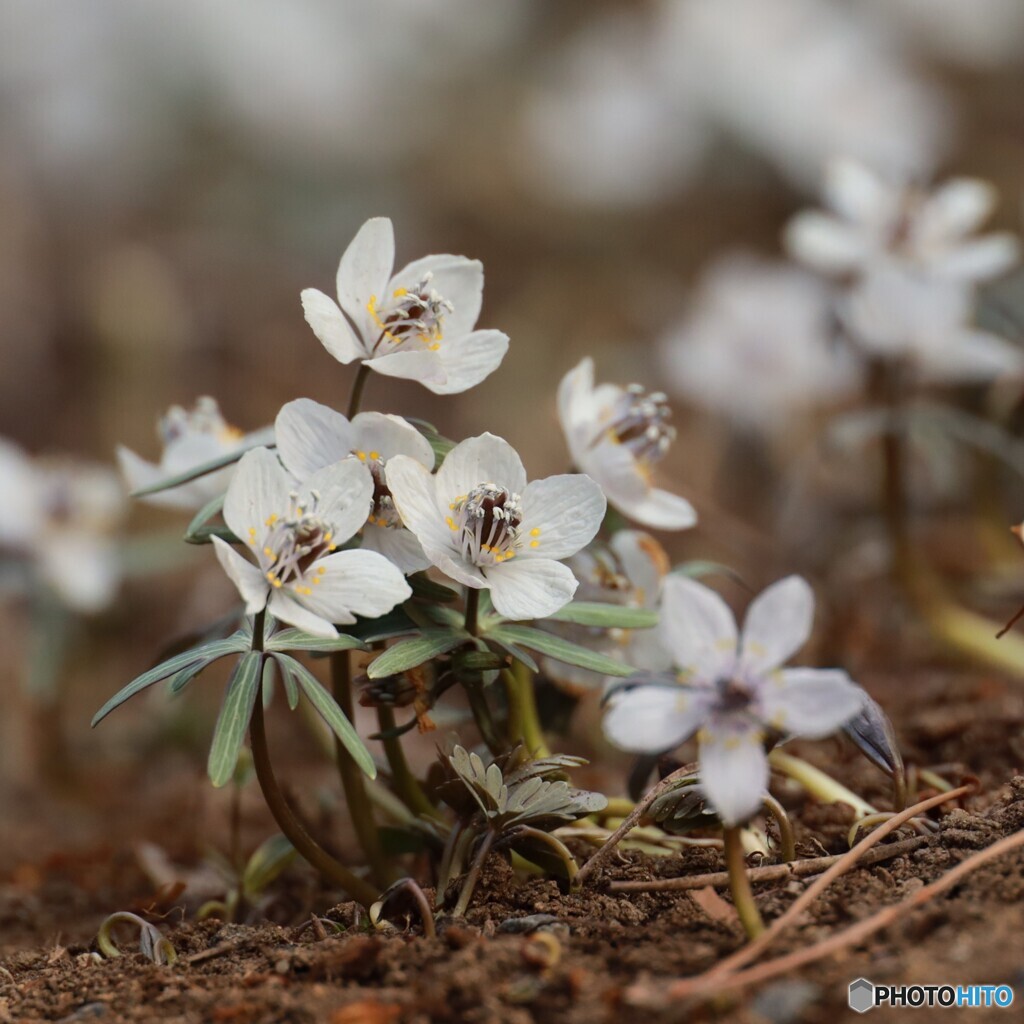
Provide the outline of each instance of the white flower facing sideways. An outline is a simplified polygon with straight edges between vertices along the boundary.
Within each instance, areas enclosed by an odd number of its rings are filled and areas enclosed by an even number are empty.
[[[721,597],[709,588],[686,577],[670,576],[663,585],[660,637],[678,672],[678,680],[647,683],[612,694],[604,721],[605,734],[616,746],[636,752],[655,753],[673,749],[696,733],[698,737],[701,786],[726,827],[742,823],[758,811],[770,777],[764,741],[770,733],[819,739],[842,727],[862,709],[863,691],[840,669],[780,668],[806,642],[811,630],[814,607],[813,593],[804,579],[792,575],[772,585],[750,604],[741,636],[733,614]]]
[[[606,510],[606,499],[595,482],[581,474],[560,475],[529,483],[519,455],[504,439],[487,433],[461,442],[450,451],[435,476],[416,459],[399,455],[388,463],[388,483],[401,519],[416,535],[430,561],[457,582],[474,589],[489,589],[495,610],[509,619],[533,619],[552,614],[572,599],[578,583],[570,569],[560,562],[585,546],[598,531]]]
[[[625,388],[610,384],[594,385],[594,361],[588,357],[583,360],[561,380],[558,393],[559,416],[572,459],[576,467],[593,478],[601,487],[612,505],[625,516],[649,527],[672,530],[692,527],[697,521],[696,512],[687,500],[651,485],[652,467],[668,450],[675,435],[674,429],[666,423],[669,413],[664,393],[646,393],[638,384]]]
[[[385,375],[417,380],[436,394],[460,393],[478,384],[498,367],[508,348],[508,337],[498,330],[474,330],[482,303],[483,269],[481,262],[454,255],[429,255],[392,274],[395,250],[392,222],[385,217],[367,220],[341,257],[336,280],[337,302],[316,289],[305,289],[301,296],[306,320],[329,353],[344,364],[358,361]]]
[[[216,400],[209,396],[200,396],[191,410],[173,405],[159,421],[158,432],[163,444],[163,451],[159,463],[149,462],[124,446],[118,446],[117,455],[123,477],[129,491],[139,490],[234,452],[269,442],[272,438],[267,430],[260,430],[247,435],[224,419]],[[152,505],[196,511],[225,490],[234,470],[232,465],[176,487],[145,496],[142,500]]]
[[[404,454],[431,471],[436,457],[429,443],[418,430],[399,416],[370,412],[359,413],[350,421],[337,411],[308,399],[299,399],[285,405],[276,418],[275,431],[279,455],[286,468],[300,481],[304,481],[331,464],[350,458],[360,461],[371,474],[373,486],[368,518],[362,529],[362,548],[380,552],[407,574],[427,568],[431,565],[415,535],[405,528],[395,507],[387,481],[387,464],[395,456]]]
[[[214,538],[218,559],[245,601],[248,615],[266,610],[276,618],[317,636],[337,636],[334,623],[353,623],[356,616],[379,617],[412,594],[400,570],[378,552],[359,550],[337,551],[366,521],[374,487],[370,475],[358,460],[337,461],[309,477],[298,489],[272,450],[258,447],[244,455],[228,489],[224,507],[224,521],[255,557],[255,565],[220,538]]]

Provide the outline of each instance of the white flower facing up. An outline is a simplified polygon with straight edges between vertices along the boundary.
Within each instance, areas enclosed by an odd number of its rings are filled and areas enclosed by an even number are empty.
[[[158,430],[163,446],[163,452],[158,464],[147,461],[126,447],[119,446],[117,454],[123,478],[130,492],[142,489],[234,452],[270,442],[270,431],[262,430],[247,435],[224,419],[216,400],[209,396],[200,396],[191,410],[173,405],[160,420]],[[226,490],[235,467],[229,466],[180,486],[146,496],[142,500],[154,505],[195,511]]]
[[[337,636],[334,623],[353,623],[356,615],[378,617],[409,597],[412,592],[398,568],[374,551],[336,549],[355,534],[366,520],[374,489],[370,475],[358,460],[337,461],[309,477],[298,490],[274,453],[261,447],[245,454],[227,492],[223,515],[228,526],[245,543],[257,562],[250,562],[220,538],[214,538],[218,559],[246,602],[246,613],[255,614],[266,609],[276,618],[318,636]]]
[[[32,459],[15,445],[0,441],[0,493],[6,495],[0,521],[0,546],[9,550],[18,559],[23,559],[39,581],[46,585],[70,610],[88,614],[100,612],[113,603],[123,574],[114,539],[127,511],[123,492],[115,471],[109,467],[71,460]]]
[[[385,217],[367,220],[343,254],[337,273],[337,302],[316,289],[305,289],[301,296],[306,320],[329,353],[342,363],[361,361],[384,375],[418,380],[435,394],[460,393],[478,384],[498,367],[508,348],[508,337],[498,330],[474,330],[482,302],[483,268],[479,261],[451,255],[433,255],[414,261],[392,276],[395,250],[392,222]]]
[[[832,296],[827,286],[813,275],[787,264],[743,254],[717,260],[702,279],[691,310],[660,344],[661,361],[672,389],[693,402],[723,415],[742,429],[766,431],[782,428],[797,411],[838,399],[856,389],[859,371],[851,351],[836,344],[832,313]]]
[[[496,611],[510,619],[533,619],[552,614],[572,599],[578,583],[570,569],[559,561],[576,553],[594,537],[604,517],[607,505],[599,487],[587,476],[571,473],[528,483],[520,457],[505,440],[487,433],[461,442],[449,452],[436,476],[413,458],[397,455],[388,465],[388,483],[401,519],[416,535],[433,564],[466,587],[489,590]]]
[[[646,526],[664,529],[684,529],[696,524],[696,512],[687,500],[651,485],[652,466],[666,454],[675,435],[674,429],[666,423],[669,413],[664,393],[646,393],[638,384],[625,388],[610,384],[595,386],[593,361],[588,356],[562,379],[558,393],[559,418],[574,465],[593,478],[604,491],[610,503],[624,515]]]
[[[741,824],[759,810],[769,779],[765,742],[770,733],[819,739],[837,730],[857,714],[862,707],[863,693],[841,669],[780,668],[808,639],[815,609],[812,591],[804,580],[793,575],[772,585],[751,604],[740,636],[733,613],[717,593],[690,579],[673,576],[664,581],[660,635],[679,674],[677,681],[651,682],[612,695],[604,722],[605,733],[616,746],[636,752],[655,753],[675,748],[694,734],[698,735],[701,785],[725,825]]]
[[[617,530],[607,544],[595,541],[568,560],[567,564],[579,581],[577,600],[643,608],[655,608],[659,605],[662,583],[670,568],[669,557],[659,542],[645,531]],[[671,662],[654,629],[597,628],[552,622],[549,628],[571,640],[641,670],[656,671],[669,669]],[[545,674],[569,692],[577,694],[604,687],[611,678],[580,667],[543,658]]]
[[[363,548],[380,552],[406,573],[422,570],[431,564],[415,535],[405,528],[395,507],[387,481],[387,464],[395,455],[409,456],[430,471],[434,467],[435,455],[429,443],[418,430],[401,417],[374,412],[358,413],[351,421],[331,408],[307,399],[299,399],[284,405],[276,419],[275,430],[279,455],[286,468],[300,481],[304,481],[328,466],[348,458],[356,459],[369,470],[373,485],[369,515],[362,529]]]
[[[980,179],[954,178],[930,193],[918,187],[888,180],[853,160],[836,159],[827,166],[823,191],[829,212],[805,211],[795,216],[786,228],[785,241],[793,256],[825,274],[859,277],[878,271],[898,270],[951,283],[976,283],[1000,276],[1019,260],[1019,243],[1012,234],[1001,231],[978,237],[974,234],[990,215],[998,199],[994,188]]]

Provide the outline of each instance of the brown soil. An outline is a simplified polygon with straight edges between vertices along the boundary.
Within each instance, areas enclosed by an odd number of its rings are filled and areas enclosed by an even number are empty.
[[[493,857],[465,922],[439,920],[437,939],[422,938],[417,921],[401,921],[391,933],[369,934],[354,904],[334,905],[302,868],[292,870],[260,922],[246,926],[194,920],[194,907],[152,890],[127,842],[97,844],[76,833],[61,846],[59,821],[50,837],[36,815],[31,851],[23,848],[0,876],[0,1021],[83,1021],[368,1022],[604,1022],[646,1017],[652,1021],[707,1019],[741,1022],[833,1022],[846,1016],[846,985],[860,975],[880,983],[1009,983],[1024,993],[1024,852],[987,864],[950,893],[905,916],[870,942],[784,978],[697,1004],[641,1009],[627,1002],[627,987],[702,972],[743,942],[726,894],[648,893],[613,896],[599,886],[580,895],[564,895],[553,881],[517,880],[503,861]],[[912,686],[875,684],[892,712],[909,763],[969,770],[982,780],[979,795],[934,816],[940,829],[928,845],[906,856],[852,872],[829,889],[803,921],[775,944],[770,956],[802,947],[911,893],[979,849],[1024,826],[1023,688],[987,677],[935,676],[915,676]],[[196,849],[182,834],[181,821],[194,821],[198,780],[165,779],[149,813],[109,795],[104,834],[157,839],[177,861]],[[173,941],[180,958],[174,966],[155,966],[137,953],[102,962],[90,955],[97,926],[110,911],[133,908],[149,914]],[[840,808],[818,806],[784,783],[775,789],[795,820],[801,856],[843,852],[851,816]],[[719,852],[695,848],[657,859],[632,851],[612,858],[602,880],[677,876],[720,869]],[[886,780],[846,744],[808,746],[802,752],[879,806],[887,801]],[[758,901],[766,919],[780,914],[807,883],[803,881],[760,888]],[[1013,1010],[944,1011],[942,1020],[1008,1020]],[[541,932],[525,933],[511,921],[540,914]],[[870,1020],[893,1020],[905,1010],[875,1010]],[[122,791],[110,779],[103,792]],[[40,859],[38,849],[62,850]]]

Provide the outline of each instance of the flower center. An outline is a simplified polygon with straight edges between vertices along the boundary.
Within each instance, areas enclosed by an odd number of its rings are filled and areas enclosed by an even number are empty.
[[[332,527],[317,514],[319,494],[311,492],[311,507],[307,509],[298,504],[298,494],[290,494],[290,508],[285,516],[271,515],[265,522],[264,545],[258,556],[266,578],[276,588],[287,586],[300,595],[312,594],[311,584],[318,585],[325,569],[314,565],[318,559],[336,550],[337,545],[332,542]],[[250,527],[249,542],[256,545],[257,528]]]
[[[391,493],[386,483],[384,470],[385,461],[381,458],[366,462],[372,476],[374,487],[371,503],[371,510],[368,520],[370,524],[382,527],[396,529],[401,528],[403,524],[394,504]]]
[[[367,308],[381,332],[374,346],[374,353],[385,339],[392,347],[391,351],[398,350],[410,342],[423,344],[431,351],[439,350],[443,335],[444,316],[454,311],[454,305],[429,285],[433,276],[429,271],[412,289],[397,288],[389,299],[379,303],[376,296],[371,296]]]
[[[492,483],[483,483],[472,489],[468,494],[456,499],[450,506],[451,514],[446,520],[450,529],[457,534],[463,556],[473,564],[484,566],[498,564],[515,556],[519,525],[522,520],[522,508],[520,495],[505,490]]]
[[[654,462],[665,455],[676,435],[676,430],[666,422],[671,414],[665,394],[660,392],[647,393],[641,385],[633,384],[626,388],[608,412],[608,422],[602,435],[595,439],[595,445],[604,437],[609,437],[616,443],[626,445],[640,462]]]
[[[742,681],[731,677],[717,679],[715,688],[718,700],[717,707],[719,711],[727,713],[734,713],[748,710],[753,703],[756,695],[752,688]]]

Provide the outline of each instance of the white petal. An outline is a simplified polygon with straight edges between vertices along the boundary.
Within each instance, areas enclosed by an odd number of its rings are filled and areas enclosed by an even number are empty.
[[[441,510],[436,495],[436,481],[427,468],[411,457],[400,455],[389,461],[386,468],[389,489],[403,524],[416,535],[429,556],[433,559],[432,548],[446,551],[451,555],[455,554],[452,532],[445,522],[446,513]]]
[[[424,384],[443,384],[447,378],[440,356],[437,351],[421,350],[419,351],[401,351],[373,357],[368,364],[373,370],[387,376],[418,381]]]
[[[376,551],[393,563],[406,575],[429,568],[432,563],[425,553],[421,544],[414,534],[408,529],[386,528],[368,524],[363,527],[363,546],[365,550]]]
[[[812,211],[798,214],[787,224],[783,236],[785,247],[794,258],[824,273],[831,274],[847,273],[858,269],[870,254],[870,246],[861,232],[856,228],[827,215]]]
[[[256,448],[246,453],[242,458],[228,488],[223,513],[225,521],[234,534],[244,541],[248,541],[250,529],[255,529],[260,538],[266,532],[266,520],[272,515],[283,516],[289,511],[289,494],[292,489],[292,482],[274,452],[266,448]]]
[[[73,610],[87,614],[98,613],[108,607],[116,596],[121,577],[116,548],[111,541],[80,531],[71,533],[63,532],[49,539],[40,551],[40,567],[42,575],[54,589],[62,601]]]
[[[331,622],[300,604],[292,597],[281,590],[274,589],[270,596],[267,609],[273,617],[313,635],[332,638],[338,635],[337,630]]]
[[[751,603],[744,622],[741,647],[741,664],[751,673],[765,673],[781,665],[802,647],[810,635],[814,616],[814,594],[806,579],[793,575],[776,582],[766,589]]]
[[[368,354],[380,333],[380,327],[367,309],[372,299],[379,303],[385,300],[386,292],[394,261],[394,236],[392,222],[387,218],[373,218],[364,223],[343,254],[339,264],[336,281],[338,300],[341,308],[359,328],[364,342],[362,347]]]
[[[507,352],[509,340],[506,334],[496,330],[481,330],[442,341],[438,351],[447,379],[442,383],[425,381],[425,387],[437,394],[453,394],[463,392],[477,385],[497,369]]]
[[[440,500],[447,503],[466,495],[469,491],[483,483],[492,483],[511,492],[521,495],[525,489],[527,481],[525,469],[517,452],[506,440],[489,433],[462,441],[449,452],[437,474],[437,493]]]
[[[299,480],[303,480],[325,467],[347,458],[355,448],[355,433],[347,418],[340,413],[322,404],[303,398],[287,403],[280,411],[275,422],[275,436],[279,455],[286,468]]]
[[[792,668],[776,673],[766,680],[761,699],[766,723],[783,733],[817,740],[831,734],[843,726],[861,711],[865,696],[864,691],[850,680],[846,672],[835,669]]]
[[[731,670],[735,659],[737,640],[737,627],[732,611],[716,592],[692,579],[670,574],[664,581],[662,592],[661,619],[658,628],[659,640],[672,656],[677,668],[691,675],[695,683],[713,683],[722,674]]]
[[[170,475],[160,466],[145,460],[129,449],[120,445],[116,452],[120,470],[127,490],[131,492],[137,491],[156,483]],[[204,503],[193,487],[183,486],[146,496],[142,500],[149,504],[159,507],[193,510],[197,509]]]
[[[17,546],[30,542],[43,526],[44,519],[39,503],[38,477],[33,463],[25,453],[15,445],[0,439],[0,492],[3,496],[3,513],[0,517],[0,542]]]
[[[528,483],[522,495],[523,511],[520,535],[523,539],[517,555],[524,557],[536,556],[554,559],[562,559],[574,554],[590,542],[599,530],[606,511],[606,500],[600,488],[590,477],[580,474],[566,474]]]
[[[659,753],[677,748],[702,726],[707,716],[708,693],[679,686],[643,685],[619,692],[611,696],[603,722],[604,733],[611,743],[622,749],[638,753]]]
[[[976,179],[960,178],[947,181],[923,202],[914,220],[913,233],[914,241],[925,246],[963,237],[979,228],[993,210],[997,200],[997,192],[990,184]]]
[[[367,350],[365,346],[357,337],[352,327],[335,302],[322,292],[316,289],[309,288],[302,291],[301,298],[305,319],[326,350],[339,362],[346,364],[358,359],[366,358]]]
[[[825,199],[830,208],[847,220],[868,225],[882,225],[895,215],[899,200],[899,191],[895,189],[866,166],[856,161],[840,158],[830,162],[826,170],[824,188]]]
[[[354,447],[372,457],[386,461],[397,455],[409,456],[429,469],[433,468],[435,456],[431,445],[416,427],[400,416],[375,412],[365,412],[357,415],[352,422],[355,439]]]
[[[313,593],[295,598],[306,608],[334,623],[352,623],[355,615],[374,618],[387,613],[398,604],[408,599],[412,592],[400,569],[375,551],[353,550],[336,553],[317,560],[305,579]]]
[[[434,546],[428,543],[424,543],[424,552],[434,565],[457,582],[474,589],[485,589],[490,585],[481,570],[449,547]]]
[[[715,731],[705,730],[700,735],[700,784],[713,807],[725,825],[731,827],[742,824],[759,811],[768,785],[769,771],[761,733],[739,721],[734,727],[728,724],[716,725]]]
[[[590,418],[585,414],[588,400],[593,390],[594,370],[593,360],[587,357],[565,374],[559,385],[557,398],[559,419],[574,463],[579,468],[584,468],[581,459],[586,441],[582,436],[581,425]]]
[[[336,462],[318,471],[305,481],[299,497],[303,509],[308,512],[315,502],[320,517],[330,524],[333,544],[340,545],[352,537],[366,521],[371,510],[374,488],[373,478],[365,465],[357,459],[347,458],[340,462]]]
[[[657,488],[651,488],[647,493],[620,510],[635,521],[652,528],[666,530],[679,530],[693,527],[697,521],[697,512],[686,499]]]
[[[262,571],[255,565],[246,559],[229,544],[215,535],[212,539],[217,558],[225,572],[235,585],[246,604],[246,614],[254,614],[264,609],[271,588]]]
[[[985,382],[1001,377],[1019,377],[1024,375],[1024,351],[1020,346],[987,332],[966,328],[930,340],[934,344],[918,346],[916,350],[919,366],[924,376],[932,381],[952,383],[961,382]]]
[[[500,614],[510,619],[519,620],[542,618],[563,608],[572,598],[579,584],[571,570],[560,562],[546,559],[514,560],[486,568],[485,575],[490,588],[493,605]]]
[[[999,277],[1020,261],[1020,245],[1016,237],[1009,233],[994,233],[958,245],[940,258],[935,266],[935,271],[945,279],[957,281],[983,281]]]
[[[654,607],[658,602],[663,581],[671,567],[669,557],[659,542],[650,533],[634,530],[617,530],[608,544],[624,569],[626,575],[636,592],[636,600],[645,607]]]
[[[453,311],[444,315],[442,345],[447,338],[455,339],[472,331],[478,319],[482,302],[483,278],[483,266],[479,261],[452,255],[430,255],[409,264],[396,274],[388,286],[390,291],[401,288],[412,290],[428,272],[432,277],[428,286],[453,305]]]

